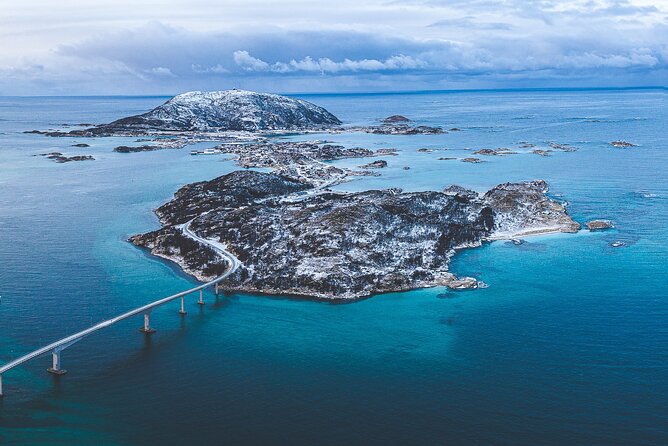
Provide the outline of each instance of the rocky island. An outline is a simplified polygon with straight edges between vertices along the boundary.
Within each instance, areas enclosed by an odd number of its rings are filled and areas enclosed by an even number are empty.
[[[620,140],[616,140],[609,143],[612,146],[618,148],[624,148],[637,147],[637,144],[632,143],[625,141]]]
[[[402,123],[406,123],[411,121],[410,119],[402,115],[393,115],[383,119],[382,122],[386,124]]]
[[[38,155],[52,160],[58,163],[65,163],[75,161],[86,161],[96,159],[90,155],[84,155],[66,156],[59,152],[51,152],[49,153],[43,153]]]
[[[197,236],[223,245],[241,261],[242,265],[222,286],[229,291],[305,296],[313,298],[338,300],[363,298],[377,293],[441,285],[456,289],[478,287],[474,278],[458,278],[448,270],[450,259],[457,250],[481,245],[485,240],[509,238],[548,232],[576,232],[581,226],[570,218],[562,205],[546,197],[547,185],[542,181],[499,185],[483,195],[460,187],[450,187],[443,191],[403,192],[399,189],[375,190],[352,193],[328,191],[278,174],[252,171],[237,171],[210,181],[191,184],[180,189],[172,200],[156,210],[163,226],[160,230],[134,236],[130,239],[136,245],[150,249],[151,253],[176,262],[187,272],[202,280],[211,279],[226,270],[226,262],[209,247],[190,238],[184,230],[195,232]]]
[[[339,126],[341,122],[338,118],[323,108],[306,101],[274,94],[262,93],[235,89],[231,90],[208,92],[196,91],[179,94],[161,105],[143,114],[122,118],[107,124],[103,124],[85,129],[66,132],[49,132],[33,131],[29,133],[41,133],[51,136],[77,136],[82,137],[105,136],[127,136],[150,135],[161,133],[213,134],[223,132],[299,131],[316,130],[324,130]]]
[[[595,219],[597,220],[592,220],[585,223],[588,230],[593,231],[599,231],[614,228],[613,222],[609,220]]]

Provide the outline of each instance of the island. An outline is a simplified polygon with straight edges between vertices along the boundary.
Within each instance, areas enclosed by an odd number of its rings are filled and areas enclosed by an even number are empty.
[[[69,132],[71,134],[79,133],[83,136],[98,136],[126,134],[133,135],[142,135],[157,131],[190,132],[283,130],[307,130],[326,129],[341,124],[340,120],[328,111],[307,101],[274,94],[262,93],[235,89],[215,92],[194,91],[177,95],[163,104],[146,113],[128,117],[87,129]]]
[[[66,156],[60,152],[51,152],[47,153],[43,153],[38,155],[52,160],[58,163],[65,163],[75,161],[82,161],[95,160],[94,156],[88,155],[84,155]]]
[[[599,231],[613,228],[614,226],[611,220],[595,219],[597,220],[592,220],[585,223],[588,230],[593,231]]]
[[[153,254],[176,262],[185,271],[203,281],[217,276],[227,268],[226,261],[208,246],[197,241],[202,239],[225,248],[239,259],[241,266],[222,286],[227,291],[296,296],[330,300],[346,300],[364,298],[378,293],[444,285],[452,289],[475,288],[479,285],[475,278],[459,278],[449,271],[450,260],[458,250],[480,246],[485,241],[556,232],[577,232],[581,226],[572,220],[562,205],[546,197],[547,185],[544,181],[502,184],[482,195],[460,187],[450,187],[442,191],[408,192],[392,189],[348,193],[319,188],[278,174],[253,171],[236,171],[210,181],[189,184],[177,191],[174,199],[156,210],[163,228],[131,237],[131,242],[147,249]]]

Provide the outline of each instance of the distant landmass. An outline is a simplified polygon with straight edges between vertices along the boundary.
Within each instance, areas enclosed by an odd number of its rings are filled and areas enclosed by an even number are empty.
[[[144,114],[127,117],[96,128],[103,130],[119,131],[128,130],[207,131],[227,130],[238,131],[287,130],[322,129],[342,124],[338,118],[323,108],[306,101],[274,94],[262,93],[234,89],[232,90],[208,92],[196,91],[179,94],[160,106]]]

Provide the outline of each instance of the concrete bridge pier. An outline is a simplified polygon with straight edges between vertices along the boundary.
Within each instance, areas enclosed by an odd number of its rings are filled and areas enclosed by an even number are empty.
[[[180,300],[181,302],[181,306],[179,312],[181,315],[185,315],[188,313],[185,311],[184,300],[184,296],[181,296]]]
[[[61,359],[60,357],[61,349],[55,349],[52,354],[52,367],[47,369],[48,372],[57,375],[63,375],[68,372],[61,368]]]
[[[150,326],[150,311],[144,313],[144,326],[138,330],[146,334],[150,334],[155,332],[156,330],[151,327]]]
[[[205,302],[203,300],[203,291],[201,288],[199,291],[199,299],[197,303],[200,305],[205,305]]]
[[[0,397],[1,399],[4,395],[3,393],[2,378],[2,374],[0,374]]]

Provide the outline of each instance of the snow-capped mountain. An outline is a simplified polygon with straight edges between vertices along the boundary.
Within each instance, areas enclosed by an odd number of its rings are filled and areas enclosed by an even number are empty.
[[[210,92],[195,91],[179,94],[158,107],[144,114],[123,118],[106,125],[98,126],[98,130],[115,131],[159,130],[170,131],[228,131],[297,130],[322,129],[342,124],[338,118],[323,108],[306,101],[274,94],[260,93],[235,89],[231,90]]]

